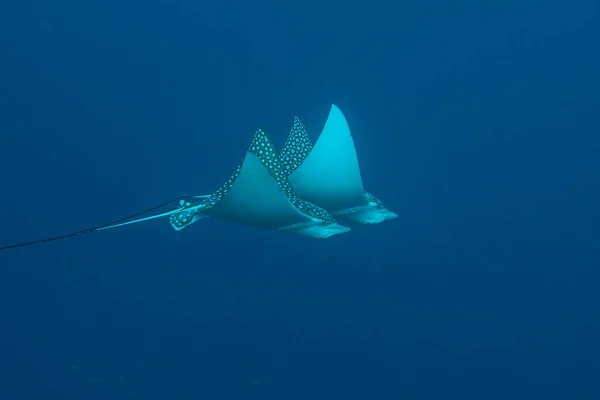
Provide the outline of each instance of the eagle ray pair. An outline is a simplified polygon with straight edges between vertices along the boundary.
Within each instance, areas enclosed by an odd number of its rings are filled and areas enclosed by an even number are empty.
[[[114,228],[168,216],[173,229],[180,230],[201,219],[209,217],[266,229],[279,230],[311,237],[324,238],[350,231],[348,227],[339,224],[334,217],[365,224],[379,223],[389,219],[397,218],[396,214],[387,210],[381,201],[364,190],[354,143],[346,119],[336,106],[332,105],[327,121],[317,142],[313,145],[301,121],[296,116],[289,135],[279,155],[267,134],[260,128],[256,129],[252,142],[232,175],[222,187],[212,194],[193,196],[181,196],[179,207],[174,210],[142,218],[125,221],[145,212],[97,227],[62,236],[8,246],[0,247],[0,250],[56,240],[81,234]]]
[[[239,174],[240,168],[245,169],[246,158],[240,165],[230,180],[208,200],[203,201],[207,208],[197,209],[198,205],[184,202],[185,207],[191,207],[193,211],[184,210],[171,216],[171,225],[178,230],[201,218],[208,216],[265,228],[283,230],[304,235],[324,238],[351,230],[337,223],[334,217],[338,217],[359,223],[372,224],[396,218],[396,214],[386,209],[381,201],[364,190],[356,151],[347,121],[338,107],[332,105],[327,121],[317,142],[313,145],[304,126],[298,117],[294,117],[294,123],[289,135],[278,157],[270,140],[262,130],[258,129],[246,157],[250,154],[258,155],[259,160],[266,166],[274,182],[283,189],[277,197],[275,184],[270,185],[271,193],[267,195],[267,187],[258,187],[259,179],[252,178],[240,179]],[[308,211],[313,220],[288,223],[297,215],[296,210],[304,214]],[[244,183],[235,188],[236,192],[229,194],[229,190],[237,185],[238,179]],[[288,205],[285,212],[274,204]],[[257,152],[265,149],[268,158]]]

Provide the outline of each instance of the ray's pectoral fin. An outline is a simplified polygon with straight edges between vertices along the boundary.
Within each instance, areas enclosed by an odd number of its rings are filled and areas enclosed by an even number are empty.
[[[277,229],[285,225],[309,219],[293,206],[293,194],[285,177],[280,169],[279,159],[271,140],[262,129],[257,128],[252,141],[240,164],[232,176],[213,197],[210,207],[205,213],[217,218],[268,229]]]
[[[303,125],[297,117],[294,118],[294,124],[282,150],[282,162],[285,166],[285,171],[295,192],[303,199],[325,208],[335,216],[339,216],[359,223],[368,224],[378,223],[390,219],[397,218],[396,214],[387,210],[381,201],[374,196],[364,191],[359,163],[353,138],[348,124],[340,109],[333,104],[325,125],[316,143],[313,145]]]
[[[284,144],[280,153],[281,164],[285,176],[288,176],[294,172],[305,160],[313,148],[313,144],[308,135],[306,128],[298,117],[294,117],[293,126]]]
[[[320,135],[309,153],[301,164],[297,166],[289,178],[291,184],[299,197],[325,208],[332,213],[344,209],[348,209],[366,204],[359,165],[354,144],[350,130],[344,117],[336,106],[332,105],[328,118]]]
[[[265,132],[258,128],[245,155],[230,179],[214,194],[197,205],[192,202],[170,218],[174,229],[180,230],[201,218],[208,217],[268,229],[281,230],[313,237],[327,237],[334,234],[346,232],[349,228],[341,227],[328,212],[298,199],[292,189],[282,169],[279,157],[270,139]]]

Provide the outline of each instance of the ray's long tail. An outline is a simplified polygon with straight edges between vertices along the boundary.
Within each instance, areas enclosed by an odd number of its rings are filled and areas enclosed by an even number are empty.
[[[192,197],[199,198],[203,198],[207,197],[206,195],[194,196],[183,195],[137,213],[103,224],[75,232],[53,237],[49,237],[37,240],[19,243],[10,245],[0,246],[0,251],[21,247],[23,247],[65,239],[77,236],[114,228],[137,223],[168,216],[181,212],[189,202],[182,204],[175,209],[165,212],[156,214],[142,218],[136,218],[167,206],[175,202],[182,201],[183,199]]]

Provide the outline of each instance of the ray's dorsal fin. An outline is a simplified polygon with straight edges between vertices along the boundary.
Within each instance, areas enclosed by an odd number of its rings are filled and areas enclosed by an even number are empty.
[[[307,158],[313,147],[313,144],[304,125],[297,116],[294,119],[293,126],[282,148],[280,155],[282,167],[286,176],[288,176],[294,172],[304,161]]]

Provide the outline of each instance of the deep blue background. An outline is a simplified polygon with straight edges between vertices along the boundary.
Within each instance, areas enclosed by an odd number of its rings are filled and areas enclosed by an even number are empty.
[[[600,265],[598,248],[600,145],[600,6],[594,0],[349,2],[345,1],[135,1],[23,0],[0,5],[0,245],[79,230],[144,209],[183,193],[207,193],[219,187],[238,162],[258,124],[281,146],[296,114],[300,116],[316,139],[332,102],[340,106],[353,129],[366,187],[400,215],[399,220],[372,227],[355,226],[352,233],[321,241],[206,220],[176,234],[163,220],[0,253],[0,399],[600,399]]]

